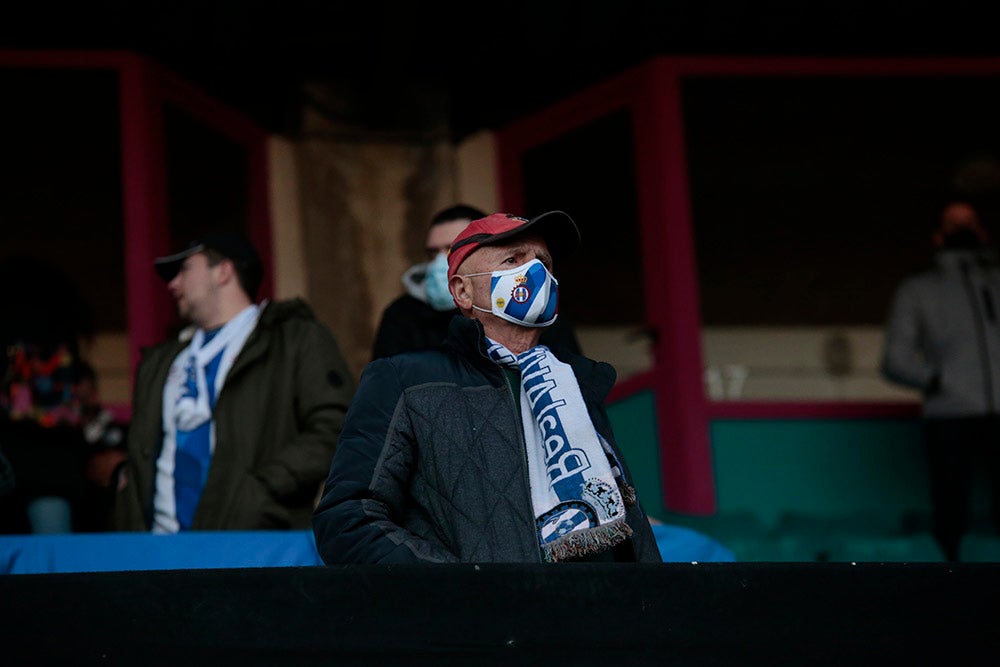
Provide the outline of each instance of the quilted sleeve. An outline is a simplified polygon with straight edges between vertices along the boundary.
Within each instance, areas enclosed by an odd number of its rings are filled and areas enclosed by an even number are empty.
[[[313,526],[318,552],[326,564],[365,563],[458,562],[456,556],[401,527],[397,518],[403,514],[408,482],[413,464],[413,432],[404,410],[403,389],[389,358],[371,362],[365,369],[345,421],[322,497],[313,514]]]

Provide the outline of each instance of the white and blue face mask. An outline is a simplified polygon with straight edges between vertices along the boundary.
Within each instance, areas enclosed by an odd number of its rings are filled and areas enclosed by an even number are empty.
[[[540,260],[534,259],[527,263],[510,270],[468,274],[462,277],[491,275],[491,311],[473,304],[474,309],[484,312],[491,312],[498,317],[513,323],[529,327],[545,327],[550,325],[556,320],[558,300],[558,282],[549,272]]]
[[[455,309],[456,305],[448,287],[448,263],[446,253],[439,252],[434,259],[427,265],[425,281],[426,295],[430,306],[438,311],[446,311]]]

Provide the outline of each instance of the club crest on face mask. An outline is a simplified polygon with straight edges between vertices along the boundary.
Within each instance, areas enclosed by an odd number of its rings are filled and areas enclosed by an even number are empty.
[[[529,327],[543,327],[551,325],[556,319],[558,302],[558,282],[549,272],[539,259],[535,259],[523,265],[509,270],[469,274],[464,277],[491,275],[491,310],[472,305],[474,309],[484,312],[491,312],[498,317],[513,323]]]
[[[453,298],[448,287],[448,264],[446,254],[441,251],[427,266],[427,271],[425,280],[426,294],[429,303],[436,311],[448,311],[456,308]]]

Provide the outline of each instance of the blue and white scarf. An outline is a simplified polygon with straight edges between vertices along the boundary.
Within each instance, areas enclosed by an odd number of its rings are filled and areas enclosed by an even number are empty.
[[[173,360],[163,390],[163,447],[157,460],[154,500],[153,533],[174,533],[189,527],[206,480],[215,447],[215,428],[212,420],[213,404],[211,397],[217,397],[236,358],[256,326],[262,308],[252,303],[227,323],[209,339],[201,328],[196,331],[189,345]],[[211,390],[208,385],[209,379],[206,368],[218,358]]]
[[[205,369],[209,362],[221,353],[222,356],[216,376],[213,394],[218,395],[233,362],[257,324],[260,306],[250,304],[226,324],[206,343],[204,330],[197,329],[189,346],[177,356],[172,365],[164,391],[164,425],[169,433],[172,429],[190,431],[210,420],[212,415]]]
[[[546,346],[537,346],[516,356],[501,344],[489,339],[488,355],[498,365],[520,369],[521,376],[520,402],[533,506],[538,537],[546,561],[551,562],[602,552],[620,543],[633,534],[625,520],[626,504],[635,504],[635,493],[622,479],[621,466],[612,448],[597,432],[590,419],[575,376],[570,366],[558,360]]]

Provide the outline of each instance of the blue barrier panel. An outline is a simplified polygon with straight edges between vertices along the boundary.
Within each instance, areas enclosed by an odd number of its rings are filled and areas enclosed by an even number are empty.
[[[0,574],[26,574],[191,569],[322,566],[311,530],[299,531],[194,531],[171,535],[156,535],[148,533],[81,533],[54,535],[24,535],[0,536]],[[732,553],[713,539],[689,529],[666,525],[654,525],[653,529],[664,560],[686,562],[733,561]]]
[[[30,535],[0,536],[0,573],[17,574],[186,569],[303,566],[321,565],[311,530],[301,531],[195,531],[173,535],[156,535],[148,533],[82,533],[58,535]]]

